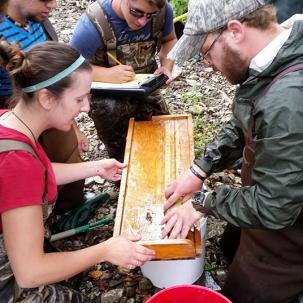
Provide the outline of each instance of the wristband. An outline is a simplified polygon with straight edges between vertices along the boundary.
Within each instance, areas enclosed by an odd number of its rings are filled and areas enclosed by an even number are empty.
[[[203,182],[204,182],[206,178],[204,177],[196,171],[193,167],[194,166],[190,166],[190,171],[198,178]]]

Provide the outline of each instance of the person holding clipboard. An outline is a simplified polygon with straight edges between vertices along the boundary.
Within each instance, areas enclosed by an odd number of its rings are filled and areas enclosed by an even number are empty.
[[[93,77],[94,81],[114,83],[125,83],[133,80],[136,74],[154,73],[158,74],[163,73],[168,76],[167,84],[172,80],[171,73],[173,66],[173,62],[166,58],[167,53],[171,50],[177,40],[174,29],[173,20],[173,12],[171,6],[164,0],[98,0],[89,6],[78,22],[71,40],[71,45],[78,50],[86,58],[90,60],[93,68]],[[150,120],[153,115],[169,114],[168,107],[158,91],[156,91],[145,97],[124,95],[119,97],[93,91],[90,115],[94,121],[99,137],[105,145],[110,157],[123,161],[129,118],[133,117],[137,120]],[[155,57],[159,52],[160,64],[159,68]]]

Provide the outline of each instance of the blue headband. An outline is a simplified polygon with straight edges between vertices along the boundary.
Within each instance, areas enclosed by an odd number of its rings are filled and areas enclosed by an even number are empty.
[[[23,88],[23,90],[25,93],[29,93],[34,92],[41,89],[49,86],[61,80],[70,74],[78,68],[85,60],[85,59],[81,54],[80,56],[74,63],[64,70],[47,80],[41,82],[37,84]]]

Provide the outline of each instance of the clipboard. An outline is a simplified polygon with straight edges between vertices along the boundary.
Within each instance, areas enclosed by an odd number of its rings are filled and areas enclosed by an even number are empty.
[[[159,88],[168,80],[168,76],[162,73],[158,75],[150,74],[136,74],[135,79],[129,82],[124,83],[120,84],[113,83],[97,82],[92,82],[91,91],[95,94],[108,96],[113,97],[146,97]]]

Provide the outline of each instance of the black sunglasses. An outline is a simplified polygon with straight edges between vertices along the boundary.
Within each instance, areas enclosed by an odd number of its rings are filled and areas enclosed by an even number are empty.
[[[140,10],[135,8],[129,7],[129,13],[133,16],[139,18],[141,18],[145,16],[148,19],[150,19],[158,14],[158,10],[157,12],[150,13],[146,13]]]

